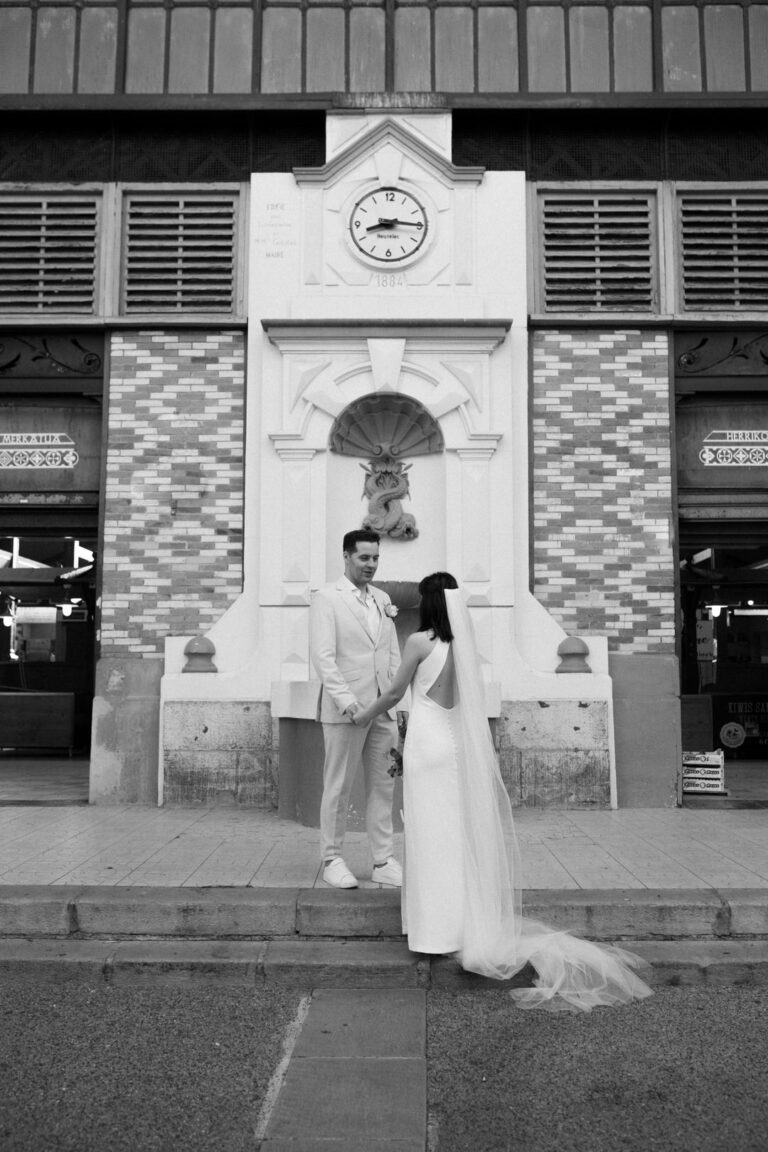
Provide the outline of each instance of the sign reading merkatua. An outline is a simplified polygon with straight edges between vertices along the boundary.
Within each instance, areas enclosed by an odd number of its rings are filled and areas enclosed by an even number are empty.
[[[74,440],[64,432],[15,432],[13,433],[0,433],[0,469],[31,469],[74,468],[79,460]]]

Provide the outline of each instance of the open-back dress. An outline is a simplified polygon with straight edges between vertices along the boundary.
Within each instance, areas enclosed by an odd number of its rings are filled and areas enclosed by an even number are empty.
[[[519,885],[519,863],[510,801],[502,781],[487,722],[471,623],[459,592],[447,591],[446,598],[455,639],[453,645],[439,639],[418,666],[411,683],[411,710],[403,753],[404,879],[402,898],[403,928],[412,952],[455,954],[465,969],[501,980],[509,979],[530,962],[536,974],[534,987],[511,988],[510,994],[521,1007],[589,1009],[597,1006],[622,1004],[648,996],[652,991],[633,970],[643,964],[639,957],[615,947],[592,943],[523,916]]]

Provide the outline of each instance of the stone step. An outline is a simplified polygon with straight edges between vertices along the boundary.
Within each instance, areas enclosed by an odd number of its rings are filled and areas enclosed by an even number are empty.
[[[263,941],[18,939],[0,939],[0,979],[44,982],[81,981],[119,985],[209,983],[254,987],[269,984],[305,988],[419,988],[436,992],[455,992],[465,990],[499,991],[531,984],[531,969],[522,970],[512,981],[498,982],[464,972],[451,957],[428,957],[412,954],[403,941],[327,941],[303,939]],[[768,985],[768,941],[687,941],[638,941],[631,948],[652,966],[641,974],[653,986],[711,984]]]
[[[103,939],[293,940],[297,939],[402,940],[399,889],[365,889],[351,890],[284,888],[191,888],[48,885],[0,887],[0,936],[86,940]],[[768,890],[706,889],[680,890],[545,890],[524,892],[524,909],[527,916],[591,939],[603,941],[768,939]]]

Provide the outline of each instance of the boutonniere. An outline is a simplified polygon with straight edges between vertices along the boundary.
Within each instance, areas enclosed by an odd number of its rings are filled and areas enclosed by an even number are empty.
[[[387,603],[384,608],[384,612],[386,616],[394,620],[398,616],[399,610],[397,606],[391,603]]]

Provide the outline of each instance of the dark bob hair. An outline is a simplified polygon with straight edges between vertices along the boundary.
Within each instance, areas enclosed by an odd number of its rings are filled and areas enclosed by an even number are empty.
[[[425,577],[420,583],[418,589],[421,597],[419,631],[432,631],[438,639],[448,642],[454,639],[449,622],[444,594],[445,590],[458,588],[457,580],[448,572],[437,572]]]

